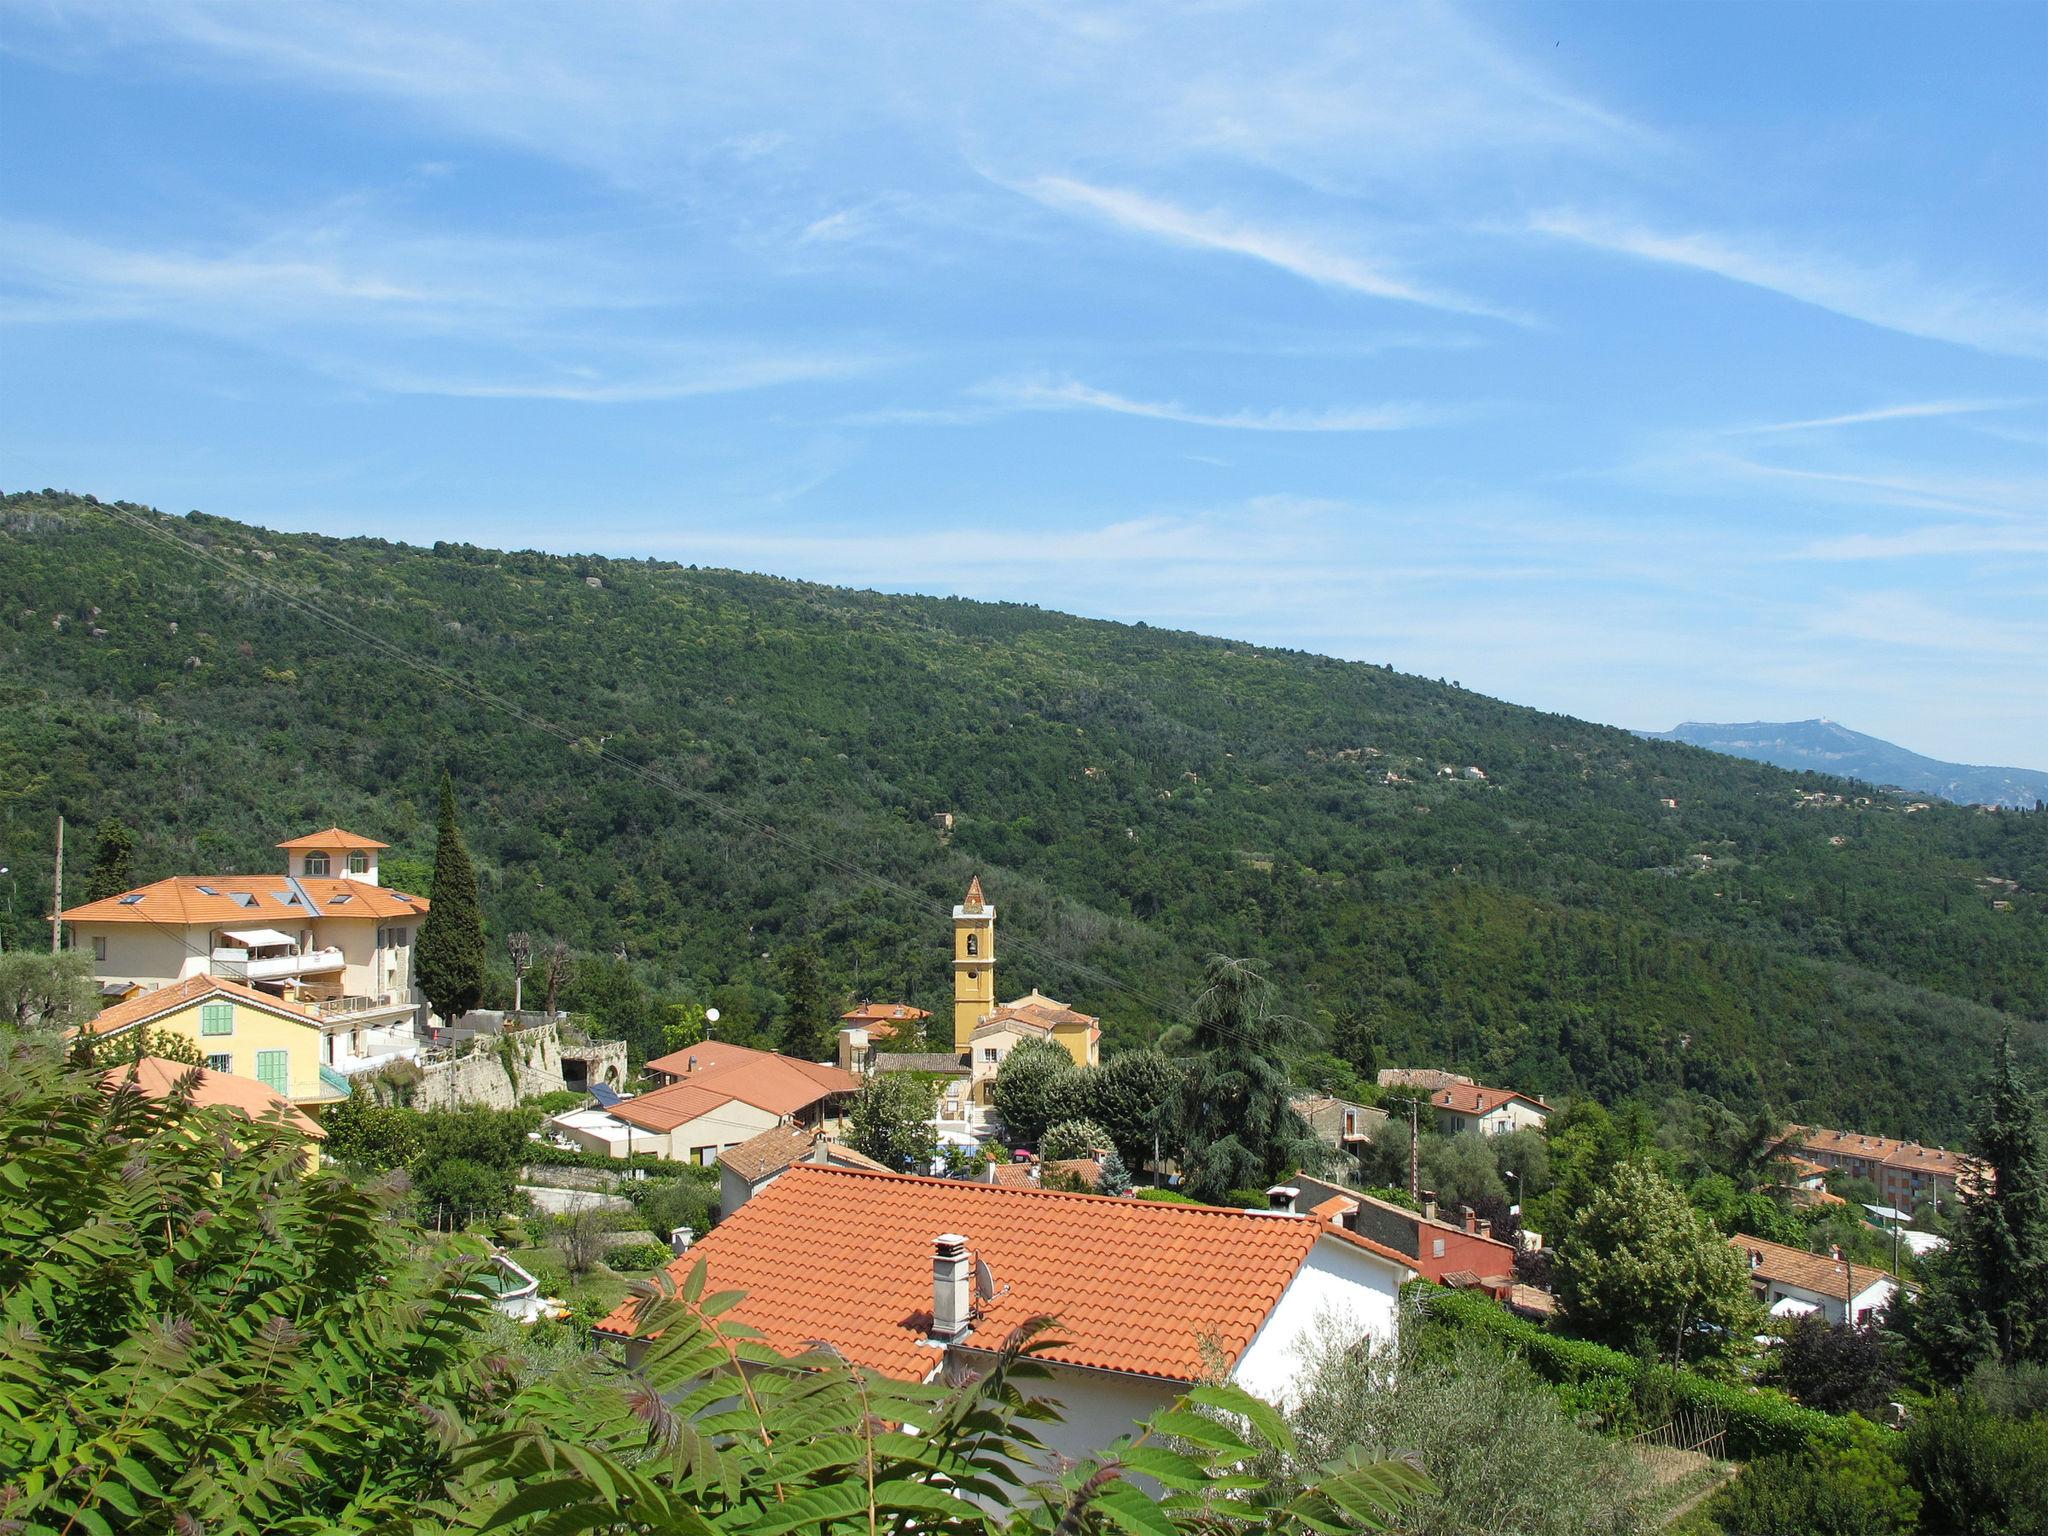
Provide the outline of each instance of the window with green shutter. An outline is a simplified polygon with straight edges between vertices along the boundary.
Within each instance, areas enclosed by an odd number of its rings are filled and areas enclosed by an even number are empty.
[[[207,1036],[228,1035],[233,1033],[234,1008],[231,1003],[204,1003],[201,1010],[201,1034]]]
[[[288,1092],[288,1050],[258,1050],[257,1055],[257,1079],[282,1096]]]

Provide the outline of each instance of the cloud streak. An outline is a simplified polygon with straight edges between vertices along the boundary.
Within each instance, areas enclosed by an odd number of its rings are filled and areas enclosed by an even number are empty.
[[[2036,358],[2048,357],[2048,307],[2023,297],[1972,287],[1950,287],[1930,282],[1905,263],[1877,267],[1710,233],[1663,233],[1632,222],[1556,209],[1533,217],[1528,227],[1539,234],[1616,254],[1701,272],[1773,292],[1881,328],[1989,352]]]
[[[1936,419],[2006,409],[2023,402],[2000,400],[1937,400],[1876,408],[1824,417],[1788,421],[1727,429],[1722,435],[1729,436],[1780,434],[1905,420]]]
[[[1460,413],[1416,402],[1395,402],[1312,411],[1278,409],[1209,413],[1185,407],[1176,402],[1152,402],[1135,399],[1073,381],[998,381],[978,387],[973,393],[1016,410],[1092,410],[1201,427],[1238,431],[1297,433],[1343,433],[1400,431],[1443,424]]]
[[[1312,283],[1397,302],[1411,303],[1450,312],[1527,323],[1526,318],[1450,291],[1419,284],[1398,274],[1392,267],[1295,231],[1258,225],[1219,211],[1199,212],[1144,194],[1047,174],[1018,184],[1016,190],[1048,207],[1093,215],[1115,226],[1187,248],[1230,254],[1260,262]]]

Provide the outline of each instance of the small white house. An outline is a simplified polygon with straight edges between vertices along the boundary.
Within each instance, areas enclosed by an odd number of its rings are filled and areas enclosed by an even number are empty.
[[[1814,1254],[1740,1233],[1727,1240],[1747,1257],[1755,1297],[1773,1317],[1790,1319],[1814,1314],[1831,1323],[1850,1321],[1861,1327],[1888,1304],[1899,1287],[1896,1277],[1879,1267],[1854,1265],[1836,1252]]]
[[[1327,1328],[1390,1345],[1396,1337],[1399,1286],[1417,1272],[1401,1255],[1326,1219],[1284,1211],[1242,1211],[797,1164],[767,1186],[669,1267],[678,1285],[702,1261],[708,1289],[745,1293],[729,1313],[787,1355],[826,1341],[855,1363],[902,1380],[960,1382],[986,1369],[1015,1327],[1037,1316],[1054,1318],[1044,1395],[1062,1403],[1062,1423],[1040,1427],[1053,1453],[1073,1459],[1090,1454],[1216,1372],[1270,1401],[1286,1402],[1300,1387],[1304,1345]],[[626,1301],[597,1327],[604,1337],[631,1340],[641,1301]]]

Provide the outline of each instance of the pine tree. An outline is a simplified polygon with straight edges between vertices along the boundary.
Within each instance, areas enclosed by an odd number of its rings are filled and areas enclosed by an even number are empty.
[[[1271,1010],[1272,987],[1261,969],[1250,961],[1217,956],[1208,963],[1206,989],[1196,1001],[1191,1025],[1175,1031],[1166,1042],[1167,1052],[1188,1058],[1181,1122],[1183,1179],[1187,1193],[1214,1201],[1236,1188],[1261,1187],[1295,1168],[1320,1166],[1323,1149],[1292,1106],[1284,1051],[1301,1043],[1301,1025]]]
[[[458,828],[452,778],[444,771],[441,787],[439,821],[429,913],[418,934],[414,960],[415,981],[435,1014],[450,1023],[476,1006],[481,995],[485,957],[485,944],[476,877]]]
[[[85,900],[99,901],[120,895],[132,889],[131,859],[134,839],[130,830],[120,819],[110,816],[100,821],[97,827],[91,865],[86,881]]]
[[[822,1061],[831,1051],[828,1011],[816,952],[807,943],[784,949],[779,961],[783,999],[778,1048],[783,1054],[805,1061]]]
[[[1126,1196],[1131,1193],[1133,1182],[1126,1165],[1118,1152],[1112,1147],[1101,1161],[1097,1192],[1105,1195]]]
[[[2048,1363],[2048,1140],[2040,1097],[2029,1090],[2013,1059],[2009,1036],[2002,1042],[1967,1145],[1986,1167],[1984,1182],[1962,1189],[1950,1248],[1922,1263],[1923,1291],[1917,1300],[1895,1302],[1887,1324],[1917,1350],[1935,1379],[1956,1382],[1989,1356],[2006,1363]]]

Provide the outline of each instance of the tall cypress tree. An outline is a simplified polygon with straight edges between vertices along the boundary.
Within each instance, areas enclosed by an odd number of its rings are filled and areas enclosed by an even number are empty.
[[[798,944],[783,951],[780,962],[783,1002],[778,1044],[781,1053],[806,1061],[820,1061],[832,1051],[827,1006],[816,952],[807,944]]]
[[[132,888],[131,859],[134,836],[122,821],[110,816],[100,821],[96,829],[94,849],[86,884],[85,901],[98,901],[123,894]]]
[[[415,980],[434,1011],[443,1020],[452,1021],[476,1006],[481,995],[485,960],[485,942],[476,877],[458,828],[452,780],[444,769],[441,786],[438,834],[428,916],[419,933],[414,958]]]

